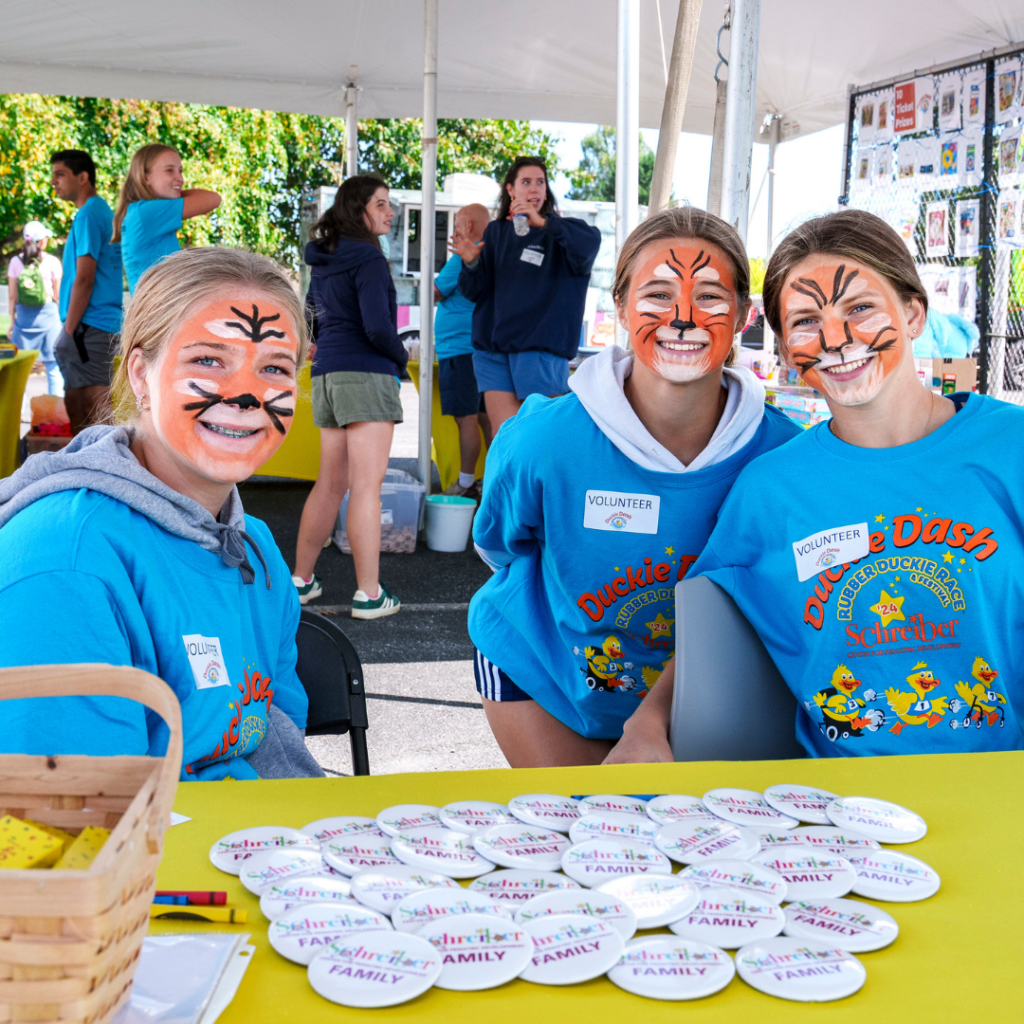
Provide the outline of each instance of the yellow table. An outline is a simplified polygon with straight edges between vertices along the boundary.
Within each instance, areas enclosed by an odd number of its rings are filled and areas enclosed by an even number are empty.
[[[432,385],[432,458],[438,467],[441,489],[445,490],[458,479],[461,467],[461,459],[458,427],[454,417],[442,415],[438,377],[439,365],[435,362],[433,366]],[[487,452],[481,431],[481,449],[475,469],[475,477],[479,479],[483,478]],[[419,362],[410,359],[407,369],[419,393]]]
[[[319,472],[320,460],[320,433],[313,421],[311,398],[311,364],[307,362],[300,370],[297,379],[297,396],[292,423],[285,441],[274,455],[258,470],[255,474],[310,480],[316,480]]]
[[[20,447],[21,414],[25,388],[32,368],[40,353],[34,350],[24,350],[9,358],[0,360],[0,478],[10,475],[21,464]]]
[[[531,770],[507,770],[288,781],[187,783],[180,785],[174,809],[195,819],[170,829],[157,883],[161,889],[227,889],[230,902],[250,909],[247,926],[207,926],[217,930],[250,931],[259,950],[235,999],[219,1024],[301,1022],[423,1020],[521,1024],[532,1021],[582,1022],[693,1021],[763,1024],[800,1020],[878,1024],[1020,1021],[1024,1016],[1021,909],[1024,904],[1024,752],[986,754],[767,762],[721,762]],[[209,847],[227,832],[254,825],[302,826],[321,817],[345,814],[374,815],[386,806],[401,802],[443,803],[474,798],[504,801],[523,792],[700,794],[719,785],[760,789],[776,783],[812,783],[846,795],[869,795],[894,800],[925,816],[930,832],[920,843],[898,847],[932,864],[944,881],[937,896],[912,904],[880,903],[900,923],[900,937],[888,949],[860,955],[869,972],[866,986],[851,998],[822,1006],[781,1001],[754,991],[737,978],[722,992],[703,1000],[681,1004],[642,999],[624,992],[605,978],[561,989],[519,981],[484,992],[460,993],[432,989],[412,1002],[391,1009],[353,1010],[324,1001],[308,985],[305,969],[280,957],[266,942],[267,923],[253,898],[235,878],[215,870],[208,858]],[[193,931],[200,927],[154,921],[152,932]]]

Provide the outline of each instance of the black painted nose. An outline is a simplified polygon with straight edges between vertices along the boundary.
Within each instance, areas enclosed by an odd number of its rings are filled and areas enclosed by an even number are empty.
[[[695,321],[676,319],[671,321],[669,326],[677,330],[681,333],[696,327]]]
[[[246,393],[235,397],[223,399],[223,404],[237,406],[240,410],[245,411],[253,408],[257,409],[261,407],[261,402],[253,395]]]

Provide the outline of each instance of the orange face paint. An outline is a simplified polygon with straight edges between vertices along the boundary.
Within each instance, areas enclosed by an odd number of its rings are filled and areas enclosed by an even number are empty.
[[[792,361],[808,384],[839,404],[849,406],[864,404],[875,397],[888,376],[901,361],[907,343],[899,308],[890,288],[879,275],[864,265],[847,262],[826,264],[804,272],[798,267],[785,283],[783,295],[783,336]]]
[[[208,478],[222,482],[237,482],[253,474],[277,449],[286,438],[295,406],[298,342],[288,314],[262,295],[246,295],[237,300],[215,302],[194,313],[167,344],[153,368],[155,382],[151,389],[152,426],[166,445],[181,454]]]
[[[675,382],[685,382],[697,379],[722,366],[732,346],[736,323],[737,301],[733,276],[727,261],[716,247],[700,242],[688,241],[656,251],[633,276],[627,310],[632,346],[637,358],[661,376]]]

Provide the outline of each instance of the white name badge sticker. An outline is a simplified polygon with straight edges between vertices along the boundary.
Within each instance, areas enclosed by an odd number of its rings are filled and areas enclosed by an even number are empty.
[[[636,915],[624,901],[595,889],[591,890],[561,891],[543,894],[516,910],[515,920],[521,924],[539,917],[575,914],[600,918],[615,927],[625,940],[632,938],[637,929]]]
[[[628,944],[618,964],[608,972],[609,979],[622,989],[647,998],[676,1001],[703,998],[723,989],[734,977],[735,967],[730,956],[722,950],[706,944],[672,937],[654,936],[634,940]]]
[[[320,844],[313,838],[305,835],[296,829],[270,826],[257,826],[230,833],[214,843],[209,852],[210,859],[214,866],[225,873],[238,875],[243,865],[257,853],[280,848],[302,847],[316,851]]]
[[[863,902],[839,898],[837,899],[792,902],[785,909],[786,922],[785,934],[795,938],[811,939],[828,943],[849,952],[865,952],[877,950],[889,945],[895,940],[899,932],[898,924],[887,912]]]
[[[521,252],[520,260],[538,266],[542,265],[545,253],[536,249],[526,248]]]
[[[848,828],[880,843],[895,844],[910,843],[922,839],[927,834],[927,825],[924,819],[913,811],[894,803],[874,798],[856,796],[837,799],[828,805],[827,812],[832,822],[841,828]]]
[[[786,920],[785,911],[777,904],[763,899],[749,898],[733,890],[722,887],[711,887],[701,890],[701,901],[686,915],[670,925],[672,931],[683,938],[706,943],[725,949],[735,949],[755,940],[772,938],[782,933]]]
[[[274,921],[296,907],[315,903],[339,906],[358,906],[357,901],[352,897],[349,882],[341,877],[308,876],[281,883],[276,883],[264,892],[260,899],[260,910],[269,921]]]
[[[418,935],[433,945],[442,960],[442,971],[435,984],[438,988],[460,991],[476,991],[496,987],[515,979],[529,963],[533,955],[533,942],[523,926],[507,921],[496,922],[493,917],[469,914],[454,918],[448,917],[424,925]]]
[[[779,904],[787,897],[787,883],[777,872],[763,865],[749,861],[732,859],[715,859],[702,863],[696,863],[682,871],[677,877],[683,880],[692,881],[702,888],[715,887],[727,887],[756,901],[763,901]]]
[[[303,876],[321,874],[324,869],[324,863],[319,850],[300,848],[270,850],[257,854],[244,863],[238,877],[247,890],[258,896],[276,883]]]
[[[392,933],[377,932],[344,937],[315,959],[308,968],[308,979],[313,989],[324,998],[341,1005],[363,1008],[375,1008],[400,1004],[415,998],[430,988],[439,977],[442,967],[441,958],[432,945],[416,936],[397,936]]]
[[[588,490],[585,495],[584,528],[624,533],[657,534],[660,510],[660,496],[654,495],[597,490]]]
[[[367,868],[354,875],[351,880],[352,896],[362,904],[380,912],[390,915],[399,902],[413,893],[430,888],[461,888],[456,881],[440,873],[404,865],[395,867]]]
[[[603,883],[594,891],[606,893],[617,898],[630,907],[636,917],[637,929],[648,929],[668,925],[687,914],[699,900],[701,891],[695,883],[676,875],[651,875],[626,876]]]
[[[489,896],[494,900],[507,902],[511,906],[521,906],[541,893],[570,889],[577,890],[581,888],[578,883],[559,873],[521,869],[502,869],[473,879],[468,886],[469,891],[479,892]]]
[[[753,942],[741,948],[736,955],[736,968],[742,980],[755,989],[777,998],[806,1002],[823,1002],[847,997],[859,990],[866,981],[866,969],[856,957],[846,951],[818,942],[781,936],[775,938]]]
[[[531,962],[520,976],[527,981],[539,984],[556,985],[568,985],[587,981],[605,974],[619,961],[625,945],[623,938],[614,926],[598,918],[579,915],[559,915],[534,918],[523,925],[533,940],[534,950]]]
[[[334,942],[353,933],[391,931],[391,924],[385,916],[363,907],[338,906],[334,904],[310,904],[299,906],[286,913],[269,925],[268,938],[272,947],[282,956],[297,963],[307,965]]]
[[[830,568],[865,557],[869,554],[869,532],[867,522],[824,530],[792,543],[799,582],[803,582]]]
[[[181,635],[197,690],[230,685],[228,674],[219,638],[203,636],[199,634]]]

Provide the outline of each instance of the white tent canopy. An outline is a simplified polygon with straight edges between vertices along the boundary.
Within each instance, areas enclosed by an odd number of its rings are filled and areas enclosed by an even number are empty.
[[[0,92],[32,92],[195,102],[344,116],[344,89],[350,66],[358,65],[359,117],[421,117],[423,109],[423,0],[306,0],[291,4],[261,0],[73,0],[34,0],[5,6],[0,42]],[[826,127],[845,120],[847,86],[931,66],[1024,39],[1024,5],[1018,0],[867,0],[853,5],[818,0],[763,0],[758,73],[758,118],[770,110],[787,118],[785,138]],[[439,0],[437,114],[442,117],[501,118],[616,123],[616,0]],[[641,0],[640,123],[646,127],[658,127],[677,8],[677,0]],[[715,37],[724,12],[721,2],[704,0],[683,129],[710,134],[714,107]]]

